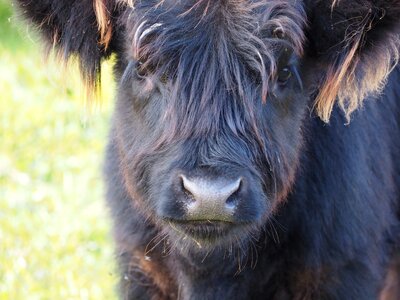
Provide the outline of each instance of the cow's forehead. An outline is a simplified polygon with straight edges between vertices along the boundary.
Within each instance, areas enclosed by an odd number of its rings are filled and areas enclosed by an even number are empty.
[[[209,86],[192,88],[197,91],[207,91],[211,94],[217,83],[228,90],[239,89],[245,84],[247,74],[259,78],[263,85],[264,93],[268,84],[268,79],[274,75],[277,63],[277,50],[282,43],[293,49],[297,54],[301,54],[303,49],[305,16],[302,6],[296,1],[218,1],[198,0],[196,1],[145,1],[136,3],[127,20],[127,26],[130,32],[129,44],[130,52],[136,60],[143,60],[154,68],[155,65],[160,73],[173,72],[186,87],[189,83],[185,80],[195,77],[200,80],[190,80],[197,84],[204,84],[209,80]]]
[[[301,52],[303,37],[302,30],[306,21],[306,18],[303,6],[302,1],[292,0],[275,1],[253,0],[222,1],[216,0],[187,0],[183,1],[169,0],[150,0],[148,1],[138,1],[133,3],[131,16],[134,16],[134,23],[140,23],[145,19],[150,26],[155,23],[163,23],[166,25],[174,24],[178,30],[180,24],[185,27],[179,29],[183,32],[191,32],[195,29],[203,30],[206,22],[215,29],[222,28],[228,31],[235,32],[240,32],[244,26],[250,33],[265,32],[269,30],[279,29],[285,34],[287,39],[292,42],[296,49]],[[125,2],[132,3],[132,1],[126,0],[120,0]]]

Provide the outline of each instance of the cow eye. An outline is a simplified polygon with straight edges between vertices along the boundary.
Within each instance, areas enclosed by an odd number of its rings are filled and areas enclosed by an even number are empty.
[[[150,64],[141,61],[137,61],[136,64],[135,69],[135,73],[138,80],[143,80],[147,78],[152,75],[156,74],[156,68]],[[163,72],[158,72],[161,74],[157,74],[160,81],[161,82],[165,84],[169,78],[169,74],[168,70],[163,70]]]
[[[288,80],[292,77],[292,72],[289,67],[285,67],[281,69],[280,69],[278,73],[278,79],[277,79],[279,84],[286,84]]]
[[[136,71],[137,78],[142,80],[143,79],[147,76],[148,76],[148,69],[144,66],[143,62],[139,61],[137,61],[135,68],[135,73]]]
[[[144,58],[139,58],[139,59],[135,61],[135,69],[137,76],[139,79],[143,79],[151,75],[155,72],[155,66],[151,63],[150,63]]]

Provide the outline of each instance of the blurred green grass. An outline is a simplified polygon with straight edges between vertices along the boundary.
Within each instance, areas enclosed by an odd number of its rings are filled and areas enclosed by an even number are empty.
[[[0,132],[0,300],[45,299],[115,299],[115,285],[116,277],[110,230],[110,223],[104,201],[101,171],[102,155],[105,142],[113,89],[110,63],[104,64],[105,74],[102,95],[106,99],[101,106],[89,107],[83,103],[84,93],[75,65],[71,67],[72,71],[64,71],[58,62],[51,59],[46,63],[38,36],[34,30],[17,18],[9,0],[0,0],[0,113],[1,117]]]

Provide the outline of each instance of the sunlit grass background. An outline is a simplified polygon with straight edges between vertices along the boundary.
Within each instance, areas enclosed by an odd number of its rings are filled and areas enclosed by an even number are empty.
[[[0,0],[0,225],[0,299],[24,300],[47,299],[115,299],[115,284],[117,277],[115,270],[109,220],[104,202],[101,169],[103,150],[107,134],[107,126],[112,104],[112,80],[110,74],[110,64],[105,64],[105,75],[102,94],[105,99],[101,106],[87,107],[83,100],[85,93],[80,83],[76,67],[72,66],[67,73],[58,63],[51,59],[46,62],[39,38],[33,29],[20,21],[13,12],[11,0]]]

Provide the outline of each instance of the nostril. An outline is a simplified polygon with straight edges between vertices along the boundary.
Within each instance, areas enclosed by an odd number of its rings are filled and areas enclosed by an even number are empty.
[[[179,175],[180,187],[181,191],[186,195],[186,198],[192,202],[192,201],[196,201],[195,197],[194,196],[191,191],[186,187],[188,186],[187,179],[183,176],[185,175]]]
[[[226,205],[233,208],[237,205],[239,199],[239,195],[242,189],[243,182],[242,178],[239,178],[237,182],[237,187],[227,199],[226,201]]]

